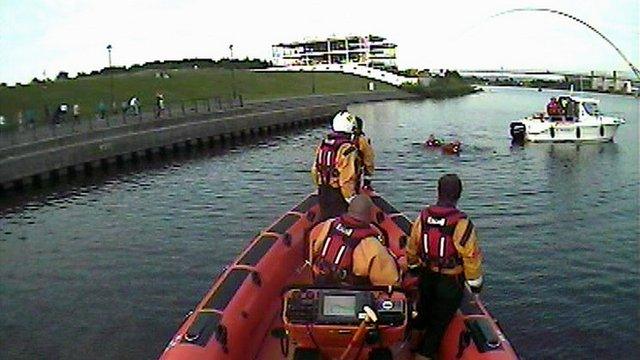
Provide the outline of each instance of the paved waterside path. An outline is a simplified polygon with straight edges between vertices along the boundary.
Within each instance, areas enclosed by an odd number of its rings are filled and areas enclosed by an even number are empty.
[[[258,102],[249,102],[240,107],[165,119],[134,119],[116,126],[80,130],[67,129],[49,133],[47,137],[28,142],[23,141],[0,145],[0,186],[4,189],[17,188],[66,175],[74,175],[80,172],[90,172],[92,168],[112,163],[149,158],[156,154],[188,146],[209,146],[232,139],[248,137],[257,134],[268,134],[275,130],[324,122],[337,111],[353,103],[412,98],[410,94],[398,91],[313,96]]]

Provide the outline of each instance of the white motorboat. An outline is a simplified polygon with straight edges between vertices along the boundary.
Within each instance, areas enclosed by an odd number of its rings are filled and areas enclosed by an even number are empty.
[[[514,143],[535,142],[608,142],[612,141],[619,126],[625,123],[625,119],[602,115],[599,110],[599,100],[591,98],[583,98],[567,95],[560,96],[554,105],[549,104],[545,112],[536,114],[514,122],[510,123],[510,134]]]

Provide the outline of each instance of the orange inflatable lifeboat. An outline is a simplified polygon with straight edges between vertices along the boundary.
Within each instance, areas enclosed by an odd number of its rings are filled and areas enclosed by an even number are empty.
[[[255,238],[215,281],[212,288],[185,320],[160,356],[162,360],[220,359],[414,359],[412,348],[419,340],[417,334],[409,328],[408,321],[412,315],[415,292],[407,287],[321,287],[313,284],[308,258],[307,234],[316,223],[318,212],[317,195],[310,195]],[[447,329],[440,348],[438,359],[517,359],[517,355],[495,320],[485,308],[478,297],[466,291],[462,304]],[[389,249],[399,257],[403,256],[411,223],[405,216],[381,197],[372,193],[376,224],[387,237]],[[411,283],[411,279],[405,279],[405,284]]]

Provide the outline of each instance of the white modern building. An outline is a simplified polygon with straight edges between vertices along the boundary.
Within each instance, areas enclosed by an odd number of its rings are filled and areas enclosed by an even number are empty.
[[[396,44],[389,42],[384,37],[372,35],[354,36],[319,38],[289,43],[283,43],[272,45],[272,52],[274,65],[283,67],[328,64],[350,64],[385,69],[397,69],[396,60]]]

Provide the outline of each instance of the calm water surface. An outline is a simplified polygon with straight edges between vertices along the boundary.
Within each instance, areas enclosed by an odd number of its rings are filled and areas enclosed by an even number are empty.
[[[366,119],[365,130],[374,142],[379,170],[373,183],[378,191],[413,218],[424,204],[434,200],[436,179],[447,171],[461,174],[465,188],[460,206],[475,219],[486,258],[486,283],[483,298],[524,358],[640,359],[639,327],[638,190],[638,99],[597,94],[605,111],[616,112],[627,119],[614,143],[581,145],[555,144],[510,148],[507,130],[508,121],[541,109],[555,93],[503,88],[449,101],[391,102],[352,106],[351,110]],[[85,359],[114,358],[150,359],[158,356],[188,310],[194,307],[211,285],[212,278],[245,246],[250,238],[313,190],[307,173],[314,147],[326,129],[314,129],[263,140],[257,143],[195,156],[186,156],[84,184],[63,185],[0,201],[0,358]],[[448,157],[423,149],[420,144],[430,133],[464,141],[464,151],[460,157]]]

